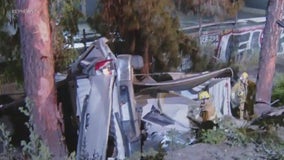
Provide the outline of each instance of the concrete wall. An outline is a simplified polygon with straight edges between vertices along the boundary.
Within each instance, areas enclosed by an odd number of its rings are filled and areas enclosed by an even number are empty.
[[[246,57],[250,57],[253,54],[258,54],[261,47],[261,43],[263,35],[264,23],[262,24],[258,24],[252,25],[242,26],[231,28],[228,27],[224,29],[214,29],[216,30],[209,29],[206,31],[202,32],[200,39],[201,39],[201,44],[204,46],[208,45],[216,49],[216,58],[220,59],[220,60],[225,62],[229,60],[230,58],[234,57],[237,61],[242,59]],[[284,32],[283,29],[280,35],[278,55],[284,55]]]

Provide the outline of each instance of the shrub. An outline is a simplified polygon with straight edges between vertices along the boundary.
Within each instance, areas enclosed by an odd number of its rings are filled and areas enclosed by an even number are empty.
[[[279,99],[278,105],[281,106],[283,106],[284,104],[284,98],[283,100],[284,94],[284,74],[280,74],[282,75],[277,76],[275,82],[275,84],[273,88],[272,95],[272,99],[273,101]]]
[[[206,143],[213,144],[219,144],[225,142],[227,137],[226,136],[225,130],[221,129],[218,129],[214,130],[203,130],[201,134],[201,141]]]
[[[21,141],[21,143],[23,155],[29,159],[38,159],[51,160],[52,158],[48,148],[44,143],[37,133],[35,132],[33,124],[32,108],[33,108],[31,101],[27,98],[26,99],[26,107],[20,107],[19,110],[25,115],[29,117],[29,121],[25,123],[28,128],[30,133],[29,137],[30,141]]]
[[[31,113],[32,111],[32,105],[31,101],[27,98],[26,99],[26,107],[21,107],[19,108],[20,112],[29,117],[29,121],[25,123],[28,128],[30,133],[29,137],[29,141],[26,141],[22,140],[21,143],[21,149],[22,153],[18,152],[18,151],[11,143],[11,137],[10,133],[7,129],[7,128],[4,124],[0,124],[0,148],[2,149],[0,155],[0,159],[3,160],[7,159],[8,160],[14,159],[37,160],[51,160],[52,156],[47,146],[40,137],[34,130],[33,117]],[[65,160],[75,160],[76,155],[75,152],[71,152],[69,156],[64,157]]]
[[[1,150],[2,148],[0,155],[0,159],[17,159],[16,154],[16,150],[11,144],[11,134],[8,130],[7,132],[7,128],[4,123],[1,123],[0,126],[0,140]]]

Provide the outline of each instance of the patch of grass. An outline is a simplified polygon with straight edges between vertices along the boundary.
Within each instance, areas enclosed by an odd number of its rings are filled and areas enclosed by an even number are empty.
[[[166,155],[166,153],[161,147],[156,154],[145,154],[147,155],[143,157],[143,160],[163,160],[165,155]]]
[[[221,129],[218,129],[214,130],[206,130],[208,131],[203,130],[201,134],[201,141],[205,143],[214,144],[219,144],[225,142],[227,138],[225,131],[226,130]]]
[[[275,84],[273,88],[272,95],[272,101],[277,100],[278,98],[279,102],[276,104],[279,106],[283,106],[284,104],[284,98],[283,100],[284,94],[284,74],[279,74],[281,75],[276,76],[275,80]]]
[[[219,128],[215,130],[211,130],[203,131],[201,137],[202,142],[208,143],[211,144],[216,144],[225,143],[230,146],[245,146],[249,144],[254,144],[257,155],[261,157],[261,159],[273,160],[275,159],[284,160],[284,141],[280,138],[279,137],[276,131],[278,127],[274,126],[275,129],[267,129],[263,130],[259,129],[257,130],[253,130],[247,127],[237,128],[232,125],[227,125],[229,126]]]
[[[142,152],[136,152],[132,154],[131,155],[128,159],[127,157],[126,160],[138,160],[136,159],[145,160],[163,160],[165,155],[166,155],[166,154],[165,150],[160,147],[159,146],[159,150],[154,150],[156,149],[151,148],[146,152],[140,153]]]
[[[223,117],[223,119],[220,119],[218,123],[218,128],[210,130],[203,130],[201,133],[201,141],[207,143],[212,144],[216,144],[225,143],[231,146],[236,146],[245,145],[247,141],[248,143],[248,138],[247,136],[249,132],[248,133],[248,129],[245,124],[239,125],[237,125],[237,121],[234,119],[228,116],[229,117]]]
[[[263,159],[272,160],[284,160],[284,142],[277,136],[276,132],[261,132],[263,133],[258,133],[256,138],[254,139],[253,140],[256,145],[256,151],[261,152],[263,155]]]

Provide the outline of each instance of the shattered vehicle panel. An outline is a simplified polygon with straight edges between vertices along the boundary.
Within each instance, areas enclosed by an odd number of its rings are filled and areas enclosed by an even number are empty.
[[[88,99],[83,107],[81,119],[79,137],[79,141],[78,150],[82,157],[89,157],[101,159],[105,159],[107,144],[109,128],[110,123],[111,111],[112,105],[119,105],[117,104],[113,104],[112,95],[113,90],[113,86],[114,76],[95,76],[91,78],[91,82],[95,82],[91,84],[91,89],[89,97],[93,97]],[[88,154],[92,153],[92,155]],[[95,135],[94,133],[95,130]]]
[[[124,159],[131,156],[135,152],[141,152],[142,148],[146,150],[154,145],[163,143],[168,141],[166,133],[172,129],[184,133],[190,130],[191,128],[187,115],[198,108],[199,102],[196,98],[198,92],[206,87],[212,92],[217,92],[222,93],[221,96],[228,96],[226,86],[223,90],[225,84],[230,89],[229,81],[232,74],[230,68],[226,68],[211,72],[204,72],[199,74],[174,76],[172,80],[157,82],[149,77],[149,81],[138,81],[132,70],[142,68],[143,61],[141,57],[124,54],[116,57],[111,51],[106,43],[108,39],[100,38],[93,43],[70,67],[69,77],[75,81],[75,91],[72,92],[76,100],[75,106],[76,114],[79,119],[79,136],[77,146],[77,159],[105,159],[109,158]],[[220,102],[221,97],[215,97],[216,104],[220,105],[220,115],[227,114],[228,110],[226,105],[229,101]],[[145,143],[141,141],[142,133],[147,135]],[[137,86],[140,89],[136,90]]]
[[[209,77],[207,72],[207,76],[201,76],[187,77],[188,81],[199,82],[200,84],[194,87],[184,86],[184,90],[174,89],[174,87],[180,88],[180,86],[169,87],[170,89],[153,86],[149,83],[145,84],[150,87],[142,90],[136,94],[136,100],[138,104],[143,106],[143,110],[142,119],[145,123],[148,138],[145,143],[155,145],[156,149],[162,142],[162,146],[166,149],[171,140],[171,132],[174,130],[178,136],[179,142],[183,145],[187,145],[191,143],[191,139],[195,139],[195,136],[187,134],[196,127],[187,117],[189,116],[197,119],[201,110],[200,109],[200,103],[197,99],[198,93],[206,88],[207,88],[213,97],[212,98],[214,104],[217,112],[217,117],[219,118],[225,115],[231,115],[230,102],[230,77],[222,78],[213,78],[216,77],[220,77],[220,73],[222,74],[228,71],[227,69],[216,72],[212,72]],[[200,83],[201,82],[200,78],[204,78],[207,77],[205,83]],[[170,81],[165,82],[170,84]],[[165,83],[159,83],[164,85]],[[154,141],[159,141],[160,143]]]
[[[107,41],[104,37],[96,41],[78,59],[71,67],[70,71],[73,78],[76,82],[76,91],[74,92],[76,95],[76,113],[79,118],[79,135],[77,147],[77,159],[105,159],[108,157],[114,157],[119,159],[123,159],[132,153],[140,149],[140,123],[138,119],[138,114],[134,99],[134,91],[132,85],[132,78],[131,55],[121,55],[116,58],[106,44]],[[111,139],[112,147],[108,144]]]

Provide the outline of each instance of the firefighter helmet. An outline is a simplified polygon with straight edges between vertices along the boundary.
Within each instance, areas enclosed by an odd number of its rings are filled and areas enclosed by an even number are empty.
[[[248,80],[248,73],[247,72],[243,72],[241,75],[240,80],[244,82]]]
[[[199,100],[206,99],[210,98],[210,96],[208,92],[206,91],[201,91],[198,96]]]

